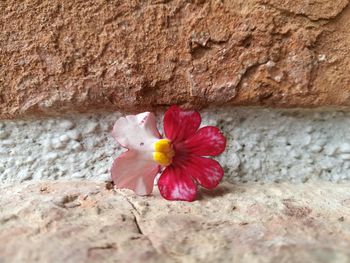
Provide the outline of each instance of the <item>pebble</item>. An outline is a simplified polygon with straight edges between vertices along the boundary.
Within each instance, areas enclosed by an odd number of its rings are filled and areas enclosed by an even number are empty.
[[[274,62],[270,60],[271,61],[269,61],[265,64],[267,68],[272,68],[276,65],[275,62]]]
[[[334,167],[334,163],[335,163],[333,158],[329,158],[329,159],[324,160],[320,165],[323,170],[328,170],[333,168]]]
[[[22,181],[28,180],[32,178],[32,173],[29,172],[28,169],[21,169],[18,173],[17,175],[21,182]]]
[[[48,161],[52,161],[57,159],[58,158],[58,154],[55,152],[52,152],[45,154],[43,157],[44,160]]]
[[[319,62],[323,62],[327,60],[325,59],[327,59],[325,54],[319,54],[318,56],[318,60]]]
[[[72,131],[68,131],[66,134],[69,138],[75,140],[79,140],[81,137],[81,135],[79,131],[75,130],[70,130]]]
[[[53,149],[62,149],[67,145],[59,139],[56,138],[51,140],[51,145]]]
[[[340,157],[342,160],[350,160],[350,153],[344,153],[346,154],[341,154]]]
[[[313,164],[316,162],[314,160],[310,158],[306,158],[305,162],[309,164]]]
[[[60,122],[59,126],[62,128],[66,130],[70,130],[71,129],[75,126],[73,122],[69,120],[64,120]]]
[[[72,177],[75,178],[82,178],[86,176],[82,173],[80,172],[76,172],[72,174]]]
[[[86,126],[85,131],[87,134],[92,133],[96,131],[98,129],[99,125],[97,122],[89,122]]]
[[[228,124],[229,123],[233,122],[234,118],[230,116],[229,116],[225,118],[225,120]]]
[[[282,74],[280,75],[276,75],[274,78],[275,81],[279,83],[282,81],[283,75]]]
[[[310,134],[311,133],[314,131],[314,127],[310,126],[307,126],[305,129],[306,132]]]
[[[15,142],[14,141],[9,139],[4,139],[6,140],[2,141],[2,145],[8,147],[14,147],[15,146]]]
[[[330,145],[326,145],[324,149],[325,154],[329,156],[334,156],[338,149],[338,147],[337,146],[333,144],[328,144]]]
[[[29,164],[30,164],[34,163],[35,159],[34,157],[30,156],[27,158],[26,159],[24,162],[24,163]]]
[[[348,143],[344,143],[340,145],[339,150],[340,153],[350,153],[350,144]]]
[[[81,151],[83,149],[82,145],[78,142],[74,142],[71,146],[71,149],[77,152]]]
[[[97,172],[97,174],[103,174],[108,173],[108,168],[107,167],[104,167],[100,168]]]
[[[4,130],[0,130],[0,139],[7,139],[10,135],[10,133]]]
[[[61,142],[67,142],[71,139],[70,138],[68,135],[64,134],[60,136],[59,139]]]
[[[323,147],[319,145],[312,145],[310,148],[311,152],[316,153],[318,153],[322,151],[323,149]]]

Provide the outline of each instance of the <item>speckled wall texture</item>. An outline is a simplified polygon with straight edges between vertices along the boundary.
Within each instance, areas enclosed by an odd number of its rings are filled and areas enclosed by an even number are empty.
[[[335,182],[346,182],[350,180],[350,112],[346,111],[284,110],[273,110],[257,108],[246,109],[242,108],[235,109],[213,109],[203,113],[203,124],[215,125],[221,128],[228,139],[227,151],[218,158],[226,171],[225,178],[231,181],[250,182],[255,181],[264,182],[273,181],[278,182],[282,181],[303,182],[315,180],[323,180]],[[103,181],[110,179],[109,169],[113,160],[122,150],[118,144],[114,142],[110,134],[114,121],[119,117],[121,113],[103,113],[87,115],[74,115],[58,118],[10,121],[0,121],[0,182],[4,182],[46,179],[68,179],[89,178]],[[162,113],[158,112],[158,116],[160,121]]]

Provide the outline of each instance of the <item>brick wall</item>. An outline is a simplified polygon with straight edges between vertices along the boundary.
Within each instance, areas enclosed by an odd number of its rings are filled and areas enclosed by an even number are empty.
[[[101,0],[91,1],[45,0],[0,1],[0,118],[11,118],[19,116],[37,114],[55,114],[60,112],[105,109],[139,110],[163,105],[176,104],[197,108],[209,105],[259,105],[280,107],[350,106],[350,55],[350,8],[347,0],[312,0],[308,1],[294,0],[280,0],[172,1]]]

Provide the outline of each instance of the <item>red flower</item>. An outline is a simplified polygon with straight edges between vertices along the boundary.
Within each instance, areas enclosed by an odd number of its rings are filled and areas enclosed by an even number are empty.
[[[185,111],[176,106],[172,106],[166,112],[164,118],[164,125],[165,139],[161,139],[155,125],[154,116],[149,113],[144,113],[143,118],[139,117],[140,121],[135,125],[136,122],[132,123],[134,127],[130,127],[130,120],[141,115],[133,116],[129,116],[119,119],[116,123],[113,131],[116,139],[129,150],[116,159],[112,168],[112,177],[117,187],[122,188],[129,188],[142,195],[146,195],[151,193],[153,186],[153,180],[159,170],[159,165],[165,167],[158,181],[158,187],[162,196],[168,200],[174,200],[195,201],[197,192],[197,184],[205,188],[212,189],[216,187],[222,179],[224,172],[219,163],[215,160],[201,156],[214,156],[218,155],[224,151],[226,144],[226,139],[217,127],[209,126],[199,128],[201,121],[200,114],[196,111]],[[136,137],[132,139],[133,133]],[[129,132],[129,136],[124,135]]]

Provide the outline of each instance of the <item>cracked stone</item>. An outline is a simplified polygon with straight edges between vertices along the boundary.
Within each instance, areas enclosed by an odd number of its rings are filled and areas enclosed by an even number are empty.
[[[347,184],[339,184],[315,182],[295,185],[286,183],[280,184],[235,184],[223,183],[214,191],[201,190],[199,200],[192,203],[167,201],[161,198],[158,191],[148,197],[135,196],[130,190],[116,190],[102,183],[85,181],[79,182],[56,181],[5,185],[1,185],[0,208],[0,262],[158,262],[299,262],[348,262],[350,258],[349,248],[350,244],[350,195]],[[78,207],[72,204],[79,202]]]

